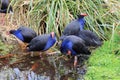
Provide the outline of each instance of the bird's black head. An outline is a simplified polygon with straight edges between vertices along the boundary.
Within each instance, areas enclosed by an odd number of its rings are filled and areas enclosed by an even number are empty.
[[[16,30],[10,30],[9,32],[10,34],[14,34],[15,31],[16,33]]]

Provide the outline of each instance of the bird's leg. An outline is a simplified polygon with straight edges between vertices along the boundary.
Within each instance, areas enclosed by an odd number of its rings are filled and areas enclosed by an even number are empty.
[[[43,60],[43,57],[41,51],[39,54],[41,60]]]
[[[2,12],[2,15],[1,18],[2,16],[1,21],[2,25],[6,24],[5,23],[4,19],[5,21],[4,16],[4,14]]]
[[[42,56],[42,53],[40,51],[39,55],[41,59]]]
[[[77,65],[77,60],[78,60],[77,56],[74,56],[74,67],[78,66]]]
[[[74,56],[74,64],[73,64],[75,68],[77,65],[77,56]],[[71,55],[71,51],[69,49],[67,52],[67,55]]]
[[[33,56],[33,52],[31,52],[30,56],[34,57]]]

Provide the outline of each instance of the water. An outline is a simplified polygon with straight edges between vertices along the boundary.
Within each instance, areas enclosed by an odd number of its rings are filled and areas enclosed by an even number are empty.
[[[27,55],[15,55],[15,56],[10,58],[6,60],[7,64],[5,65],[1,65],[3,64],[2,61],[5,61],[3,60],[1,61],[0,79],[1,80],[84,80],[84,76],[87,70],[86,66],[83,62],[87,59],[80,56],[79,59],[79,63],[76,69],[75,67],[74,69],[73,64],[73,60],[72,58],[70,59],[65,56],[58,55],[48,56],[44,55],[42,56],[43,58],[38,57],[40,56],[30,56],[30,54],[25,54]]]

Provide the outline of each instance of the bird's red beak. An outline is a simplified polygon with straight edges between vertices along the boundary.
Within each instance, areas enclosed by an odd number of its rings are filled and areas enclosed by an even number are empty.
[[[89,14],[83,13],[82,13],[79,15],[86,16]]]
[[[54,34],[55,36],[54,32],[51,32],[52,39],[53,37],[54,39]]]
[[[71,51],[69,50],[68,49],[67,55],[71,55]]]

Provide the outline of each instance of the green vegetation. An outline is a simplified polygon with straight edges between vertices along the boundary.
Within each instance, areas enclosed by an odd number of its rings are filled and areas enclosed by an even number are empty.
[[[89,60],[88,66],[88,70],[86,75],[85,76],[85,80],[97,80],[95,79],[100,80],[119,80],[120,78],[120,36],[117,32],[119,31],[115,31],[111,37],[112,37],[111,40],[107,41],[104,42],[104,45],[95,51],[94,51]]]
[[[101,38],[105,39],[109,39],[108,35],[106,35],[112,31],[110,31],[114,25],[119,25],[119,21],[118,20],[120,17],[120,10],[118,10],[119,8],[119,1],[115,0],[114,1],[98,0],[94,1],[88,0],[23,0],[11,0],[11,4],[13,5],[14,9],[14,14],[12,17],[12,22],[16,22],[17,25],[24,25],[32,27],[34,29],[40,33],[48,33],[52,31],[54,31],[56,32],[58,36],[60,36],[64,28],[72,19],[76,18],[78,14],[83,13],[87,13],[88,15],[89,16],[85,17],[86,21],[86,29],[89,29],[97,33]]]
[[[4,43],[0,40],[0,55],[8,54],[12,48],[12,46],[10,45],[8,45]]]

